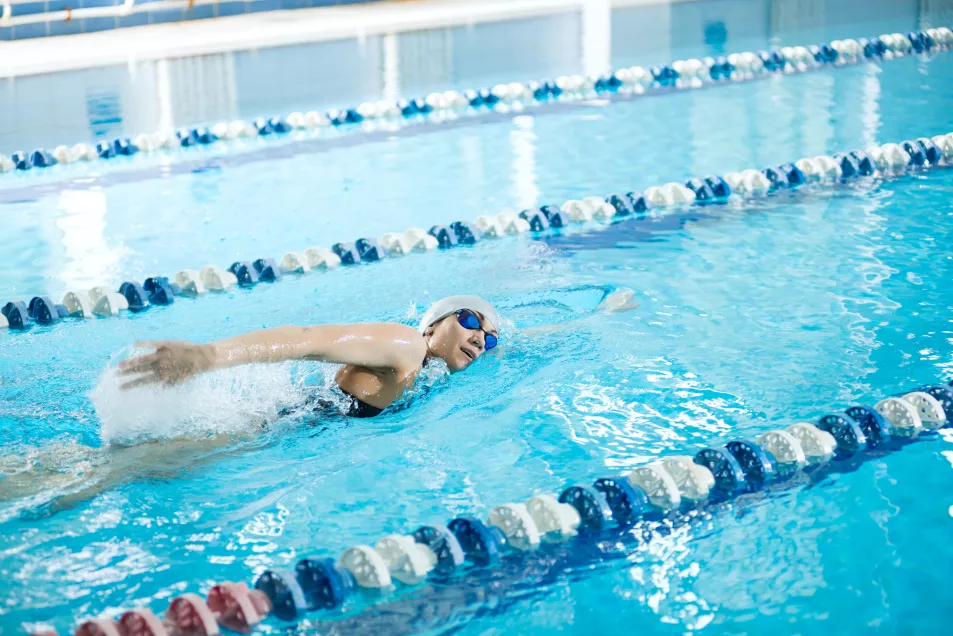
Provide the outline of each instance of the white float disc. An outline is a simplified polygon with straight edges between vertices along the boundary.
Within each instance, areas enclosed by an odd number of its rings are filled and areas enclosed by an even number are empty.
[[[800,445],[805,456],[806,461],[811,464],[818,464],[828,461],[833,457],[836,446],[836,440],[829,434],[808,423],[798,423],[788,427],[787,431]]]
[[[765,433],[757,437],[756,442],[766,450],[772,454],[779,463],[804,467],[808,462],[804,451],[797,439],[789,431],[778,430]]]
[[[714,479],[710,471],[694,462],[692,458],[687,456],[672,456],[662,460],[662,466],[674,480],[681,497],[693,501],[701,501],[707,498],[710,490],[714,485]],[[703,471],[695,470],[702,467]]]
[[[946,424],[946,416],[941,404],[937,399],[927,393],[918,391],[909,393],[903,396],[903,399],[913,405],[918,414],[923,427],[928,430],[935,430],[940,428]]]
[[[393,577],[407,584],[416,584],[423,580],[436,564],[436,557],[430,549],[425,546],[416,543],[412,537],[394,534],[385,537],[377,542],[375,550],[384,560],[388,569]]]
[[[576,535],[576,529],[581,521],[577,510],[572,506],[558,502],[554,496],[544,494],[531,497],[525,504],[527,509],[544,539],[564,540]]]
[[[506,537],[509,544],[518,549],[529,550],[537,548],[540,542],[540,532],[525,505],[521,504],[505,504],[493,509],[489,516],[489,524],[500,528]]]
[[[673,477],[658,461],[635,469],[628,474],[628,478],[631,484],[641,487],[649,497],[653,504],[659,507],[667,509],[674,509],[680,505],[681,497],[679,489]]]
[[[898,433],[906,437],[915,437],[923,430],[923,424],[916,409],[911,402],[897,398],[886,398],[875,405],[875,410],[888,419]]]
[[[382,556],[367,545],[357,545],[345,551],[341,556],[338,562],[340,566],[348,570],[353,574],[358,585],[367,588],[379,588],[390,587],[392,583],[389,570]]]

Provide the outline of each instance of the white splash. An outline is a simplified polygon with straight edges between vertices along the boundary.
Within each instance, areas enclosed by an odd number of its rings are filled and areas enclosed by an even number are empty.
[[[104,445],[127,445],[150,441],[188,437],[201,439],[216,435],[245,433],[264,423],[274,421],[281,408],[301,402],[304,398],[304,388],[294,380],[291,364],[251,365],[206,373],[178,386],[146,386],[124,391],[119,387],[131,378],[118,375],[116,367],[119,361],[143,352],[127,349],[112,357],[90,397],[100,421],[100,437]]]

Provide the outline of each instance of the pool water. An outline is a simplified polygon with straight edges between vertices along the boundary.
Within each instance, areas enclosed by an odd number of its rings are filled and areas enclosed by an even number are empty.
[[[470,512],[485,517],[491,508],[730,439],[747,437],[927,383],[953,380],[951,170],[821,189],[558,235],[509,237],[460,249],[305,276],[130,316],[0,334],[0,576],[8,593],[0,605],[0,633],[48,620],[65,633],[79,619],[141,604],[160,612],[178,592],[207,590],[217,580],[246,580],[309,555],[335,556],[352,545]],[[42,177],[0,184],[3,251],[25,256],[0,264],[0,298],[27,296],[246,259],[500,211],[619,191],[952,131],[953,56],[942,54],[755,82],[454,127],[420,127],[411,134],[275,160],[227,161],[195,172],[171,165],[163,178],[112,166],[88,183]],[[953,595],[942,577],[952,566],[951,436],[940,436],[812,483],[715,507],[680,524],[515,560],[498,573],[352,599],[341,612],[310,615],[301,632],[615,633],[707,631],[737,633],[944,632]],[[331,369],[315,364],[233,369],[175,389],[119,394],[111,369],[133,341],[163,339],[207,341],[273,325],[382,320],[414,321],[431,301],[452,293],[474,293],[494,301],[505,318],[501,349],[452,379],[435,366],[400,408],[373,419],[278,417],[310,391],[325,391]],[[587,316],[609,290],[635,289],[639,309],[575,322],[539,336],[527,330]],[[912,29],[888,13],[864,34]]]

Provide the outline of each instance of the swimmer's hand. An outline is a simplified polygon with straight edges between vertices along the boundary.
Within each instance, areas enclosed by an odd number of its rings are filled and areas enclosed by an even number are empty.
[[[570,325],[578,325],[604,314],[624,312],[637,308],[639,304],[634,299],[634,291],[627,288],[619,288],[606,296],[592,313],[557,324],[537,327],[532,327],[522,330],[523,335],[533,336],[558,331]]]
[[[634,300],[634,291],[627,288],[620,288],[606,296],[598,306],[596,310],[605,313],[613,313],[626,311],[634,309],[639,306],[638,302]]]
[[[141,376],[122,384],[121,388],[125,390],[152,384],[175,385],[186,381],[199,374],[215,368],[215,355],[213,347],[181,341],[161,341],[157,342],[138,342],[133,346],[156,349],[154,353],[142,355],[122,362],[118,366],[119,376]]]

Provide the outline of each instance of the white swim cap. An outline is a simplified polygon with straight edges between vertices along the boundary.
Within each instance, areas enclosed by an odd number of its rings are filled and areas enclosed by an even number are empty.
[[[463,295],[445,297],[436,302],[426,311],[421,320],[417,329],[422,333],[431,325],[461,309],[467,309],[478,312],[490,323],[493,328],[498,330],[500,325],[500,318],[494,307],[484,299],[475,296]]]

